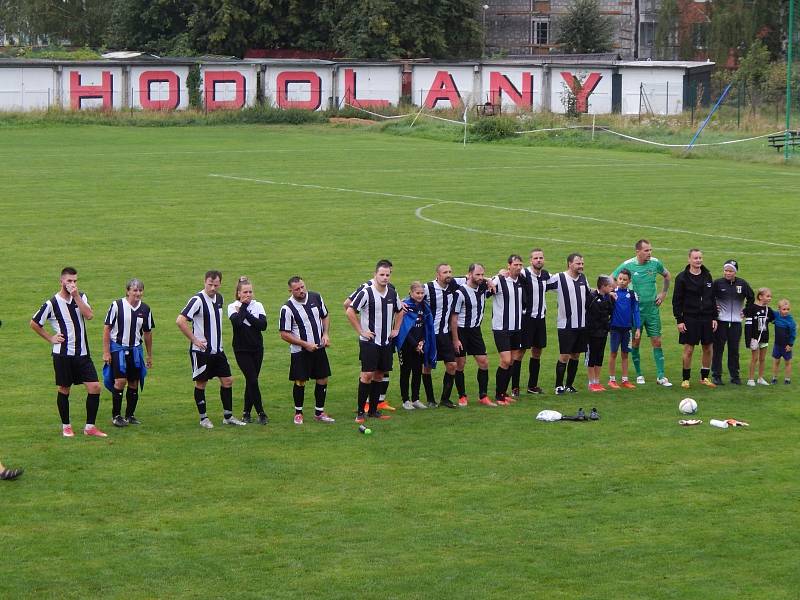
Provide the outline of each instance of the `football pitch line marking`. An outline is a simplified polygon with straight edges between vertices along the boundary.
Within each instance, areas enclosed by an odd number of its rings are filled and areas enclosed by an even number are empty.
[[[415,214],[418,218],[437,224],[479,233],[498,235],[497,232],[478,230],[451,225],[424,217],[421,213],[424,209],[443,204],[450,204],[532,214],[562,218],[588,221],[598,223],[650,229],[670,233],[674,233],[718,239],[752,243],[792,249],[800,249],[797,245],[725,235],[706,233],[673,228],[625,222],[582,215],[552,212],[525,208],[506,207],[488,204],[475,203],[430,197],[329,186],[291,182],[284,182],[273,180],[210,173],[209,177],[254,183],[348,193],[414,200],[420,200],[431,203],[426,206],[417,208]],[[621,247],[614,245],[584,240],[580,242],[585,244]],[[575,243],[567,240],[547,240],[552,241]],[[547,239],[537,236],[536,239]]]

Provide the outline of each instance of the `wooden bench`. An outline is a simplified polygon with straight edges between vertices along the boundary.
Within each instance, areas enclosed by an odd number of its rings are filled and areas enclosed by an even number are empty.
[[[500,104],[493,104],[487,101],[486,103],[476,105],[476,112],[479,117],[488,117],[502,114],[500,113],[502,108]]]
[[[788,143],[789,146],[800,146],[800,132],[796,131],[788,131],[789,136],[787,141],[785,133],[768,136],[769,145],[775,148],[778,152]]]

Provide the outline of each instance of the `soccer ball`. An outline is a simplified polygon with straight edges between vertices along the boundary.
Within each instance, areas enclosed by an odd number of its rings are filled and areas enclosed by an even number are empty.
[[[685,398],[681,400],[678,407],[680,412],[684,414],[693,414],[697,412],[698,407],[697,402],[693,399],[689,398]]]

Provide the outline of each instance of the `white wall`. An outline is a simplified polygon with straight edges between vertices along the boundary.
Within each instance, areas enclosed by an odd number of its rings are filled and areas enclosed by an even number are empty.
[[[24,111],[45,109],[55,102],[55,72],[50,67],[44,68],[14,68],[0,69],[0,110]]]
[[[347,66],[343,65],[338,68],[336,93],[341,104],[344,101],[355,106],[366,108],[371,106],[382,105],[386,102],[391,105],[397,105],[400,99],[401,91],[401,73],[402,67],[398,65],[376,66]],[[350,81],[355,81],[355,93],[345,85]]]
[[[622,76],[622,102],[621,113],[626,114],[639,114],[640,84],[643,92],[655,114],[677,114],[683,111],[683,80],[684,70],[679,68],[661,68],[657,69],[631,67],[624,69],[620,69]],[[643,101],[642,112],[646,114],[647,108]]]

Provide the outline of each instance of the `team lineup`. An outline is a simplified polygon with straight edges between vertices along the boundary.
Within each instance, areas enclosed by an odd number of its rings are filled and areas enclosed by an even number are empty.
[[[584,257],[576,252],[567,257],[565,271],[549,274],[543,250],[534,248],[525,267],[522,256],[512,253],[503,269],[490,277],[481,263],[470,264],[464,277],[456,277],[450,264],[439,264],[432,282],[412,281],[404,298],[391,282],[393,263],[380,259],[372,276],[344,300],[344,315],[358,337],[360,375],[354,383],[356,422],[388,419],[393,408],[386,397],[395,354],[399,355],[399,386],[402,409],[466,408],[470,403],[465,371],[469,355],[476,363],[477,404],[495,409],[517,402],[521,393],[544,394],[540,381],[542,356],[548,344],[546,295],[552,291],[556,301],[557,358],[555,362],[555,395],[574,394],[581,353],[585,355],[588,390],[593,393],[644,386],[640,345],[645,334],[650,341],[658,386],[672,387],[666,374],[660,309],[673,285],[672,308],[682,352],[681,388],[690,388],[694,347],[701,345],[699,384],[712,388],[724,384],[722,367],[725,351],[730,384],[744,384],[738,360],[741,340],[751,352],[747,386],[777,384],[782,361],[784,383],[790,383],[792,351],[797,329],[787,299],[777,301],[777,311],[770,308],[773,293],[765,286],[754,290],[738,275],[739,265],[733,258],[723,263],[723,277],[715,279],[704,264],[701,250],[689,250],[687,266],[674,277],[652,253],[650,241],[642,239],[635,243],[635,256],[622,262],[610,275],[600,275],[592,288],[584,273]],[[86,436],[108,437],[96,424],[103,382],[112,395],[111,422],[116,428],[142,424],[135,412],[152,362],[155,321],[149,306],[143,302],[144,283],[135,277],[127,282],[124,296],[111,303],[104,319],[102,344],[103,372],[100,380],[90,354],[86,322],[95,316],[86,294],[78,289],[78,270],[68,266],[61,272],[60,289],[33,316],[29,326],[51,346],[59,412],[64,437],[74,437],[69,409],[72,385],[86,386]],[[218,378],[224,425],[269,424],[258,382],[263,360],[267,313],[246,276],[237,279],[233,302],[225,306],[220,289],[223,273],[212,269],[205,273],[203,289],[190,297],[175,322],[187,340],[195,403],[202,428],[214,428],[206,403],[206,390],[209,380]],[[288,279],[289,298],[279,310],[278,331],[289,350],[295,425],[303,425],[306,384],[314,380],[314,421],[334,424],[325,407],[331,367],[328,358],[330,314],[322,295],[307,289],[303,277]],[[233,374],[222,341],[226,313],[231,327],[233,353],[245,381],[241,419],[233,414]],[[490,362],[481,327],[489,303],[491,307],[491,330],[498,357],[493,390],[489,390]],[[765,378],[770,322],[774,329],[771,382]],[[439,397],[434,392],[433,373],[440,362],[442,373]],[[606,385],[601,383],[605,349],[611,342]],[[529,353],[526,384],[521,386],[524,354]],[[616,364],[622,369],[617,382]]]

